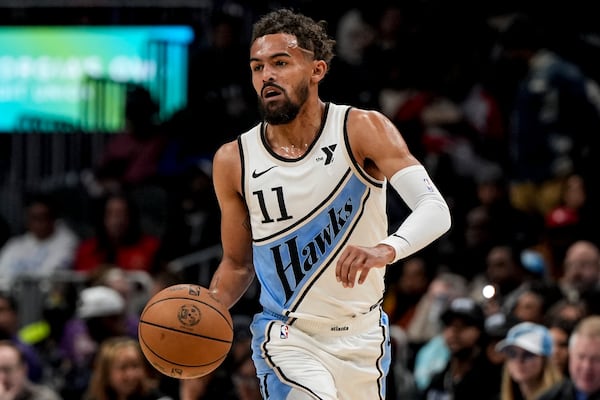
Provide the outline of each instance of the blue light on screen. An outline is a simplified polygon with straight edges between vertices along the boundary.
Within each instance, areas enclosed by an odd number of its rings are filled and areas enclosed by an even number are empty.
[[[123,92],[124,84],[139,84],[149,89],[161,106],[161,116],[165,117],[187,104],[188,46],[193,39],[193,30],[187,26],[22,26],[18,27],[0,27],[0,133],[20,131],[23,118],[32,117],[62,121],[84,130],[102,124],[104,130],[117,131],[123,127]],[[102,102],[103,113],[90,113],[85,104],[98,105],[98,101]],[[99,88],[104,88],[91,83],[107,83],[107,90],[99,100]]]

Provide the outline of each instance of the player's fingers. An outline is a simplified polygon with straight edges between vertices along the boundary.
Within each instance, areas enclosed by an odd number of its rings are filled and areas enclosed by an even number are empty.
[[[358,284],[363,284],[365,281],[370,270],[369,268],[363,268],[360,272],[359,278],[358,280]]]
[[[338,260],[337,264],[336,265],[336,269],[335,273],[336,279],[338,282],[342,282],[341,274],[342,274],[343,263],[342,260]]]
[[[350,256],[350,251],[347,247],[342,253],[336,265],[336,277],[337,281],[343,283],[345,287],[345,282],[347,281],[347,277],[350,266],[348,261],[351,261]]]
[[[355,267],[351,267],[347,276],[347,278],[346,282],[344,286],[347,287],[352,288],[356,279],[356,277],[357,271]]]
[[[347,276],[347,280],[346,287],[352,288],[356,281],[357,276],[363,272],[365,265],[365,258],[362,256],[356,256],[351,263],[349,271]]]
[[[344,287],[348,287],[349,286],[351,269],[352,261],[348,259],[341,265],[340,272],[340,281]]]

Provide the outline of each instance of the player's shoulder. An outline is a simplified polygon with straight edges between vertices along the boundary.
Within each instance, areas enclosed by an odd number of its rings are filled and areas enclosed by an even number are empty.
[[[261,125],[263,124],[259,123],[254,126],[234,139],[221,145],[215,153],[213,160],[213,167],[225,165],[227,167],[236,168],[241,166],[241,151],[240,147],[244,141],[247,143],[251,135],[260,135]]]
[[[212,173],[213,182],[217,192],[224,192],[228,191],[235,192],[240,192],[241,188],[239,186],[242,168],[240,151],[236,140],[234,140],[221,145],[217,150],[213,158]]]
[[[369,109],[365,109],[353,107],[349,111],[347,121],[347,130],[348,134],[351,138],[356,136],[363,137],[367,140],[372,140],[374,136],[394,128],[394,126],[388,118],[384,114],[377,110]]]
[[[213,167],[221,166],[225,166],[232,167],[239,164],[240,157],[240,153],[238,144],[238,140],[236,139],[223,144],[217,149],[214,155],[213,160]]]
[[[351,125],[366,126],[379,124],[389,122],[388,118],[384,114],[377,110],[360,108],[354,107],[350,107],[348,115],[348,123]]]

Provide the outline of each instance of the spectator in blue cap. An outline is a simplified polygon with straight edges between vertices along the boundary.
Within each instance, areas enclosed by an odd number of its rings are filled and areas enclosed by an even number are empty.
[[[512,327],[508,332],[505,338],[497,344],[496,349],[505,354],[505,360],[501,383],[500,400],[513,400],[518,399],[531,400],[535,399],[547,389],[563,379],[562,375],[551,359],[553,348],[553,339],[548,329],[543,325],[530,322],[522,322]]]

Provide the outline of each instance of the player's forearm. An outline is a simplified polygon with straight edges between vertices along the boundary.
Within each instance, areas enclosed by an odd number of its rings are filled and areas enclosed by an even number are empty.
[[[394,175],[390,181],[391,185],[401,196],[413,212],[401,224],[398,230],[380,243],[390,246],[395,250],[394,262],[420,250],[448,231],[451,225],[451,218],[448,206],[422,166],[413,166],[405,169]]]
[[[423,205],[411,213],[397,231],[380,243],[389,245],[393,247],[395,252],[394,262],[418,251],[422,249],[445,233],[450,228],[450,219],[448,210],[440,203],[436,204],[431,203]]]
[[[234,266],[224,260],[215,272],[210,284],[209,289],[220,302],[230,309],[244,294],[254,279],[254,271],[251,265],[245,266]]]

